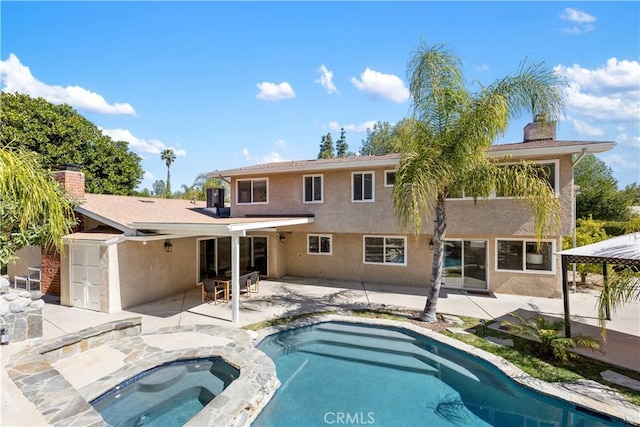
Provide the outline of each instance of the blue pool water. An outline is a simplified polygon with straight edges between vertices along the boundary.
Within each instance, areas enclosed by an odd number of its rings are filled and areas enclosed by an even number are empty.
[[[90,402],[107,423],[115,427],[124,426],[130,427],[153,426],[163,427],[182,426],[188,421],[239,376],[239,371],[219,357],[183,360],[169,363],[144,372],[120,384],[111,390]]]
[[[274,359],[278,377],[282,384],[272,400],[259,415],[252,426],[314,426],[345,425],[400,426],[515,426],[530,427],[572,426],[591,427],[626,425],[621,421],[581,409],[561,400],[551,398],[520,386],[490,363],[406,329],[337,322],[326,322],[273,335],[264,339],[257,347]]]

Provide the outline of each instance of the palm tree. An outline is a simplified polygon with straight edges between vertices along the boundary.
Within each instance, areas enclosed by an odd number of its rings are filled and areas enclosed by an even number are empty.
[[[74,222],[73,205],[65,196],[62,188],[47,171],[41,167],[36,154],[29,151],[14,149],[4,146],[0,150],[0,268],[15,260],[15,251],[29,244],[40,244],[44,246],[62,248],[62,237],[69,233],[71,227]]]
[[[171,164],[175,161],[176,157],[175,151],[170,148],[161,151],[161,159],[164,160],[167,167],[167,178],[165,192],[165,196],[169,198],[171,197],[170,174],[170,168]]]
[[[430,47],[420,46],[411,59],[408,69],[412,99],[413,127],[401,140],[398,148],[402,156],[397,167],[393,196],[393,204],[399,227],[403,230],[413,229],[417,236],[421,232],[423,220],[435,211],[433,268],[427,300],[419,319],[435,323],[437,302],[443,270],[444,244],[447,228],[446,200],[450,191],[462,188],[467,194],[486,199],[493,190],[522,202],[531,207],[534,215],[535,231],[539,243],[546,230],[558,229],[560,221],[560,205],[553,191],[545,181],[539,178],[537,169],[532,165],[522,161],[517,167],[501,167],[489,158],[488,151],[493,142],[506,131],[510,119],[517,117],[522,110],[527,110],[539,119],[555,120],[562,108],[561,82],[551,69],[539,64],[526,67],[522,64],[517,74],[503,78],[475,93],[471,93],[465,86],[459,59],[442,45]]]
[[[640,266],[620,266],[612,270],[600,295],[599,295],[597,303],[599,322],[602,337],[606,339],[606,326],[607,314],[616,311],[624,305],[631,302],[640,302]]]

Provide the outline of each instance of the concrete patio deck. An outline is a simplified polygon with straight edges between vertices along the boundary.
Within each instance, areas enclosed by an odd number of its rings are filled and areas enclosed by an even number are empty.
[[[277,317],[327,310],[377,308],[421,310],[425,302],[426,290],[376,284],[299,278],[285,278],[279,281],[261,280],[260,292],[249,297],[242,297],[240,303],[240,323],[231,323],[231,303],[202,303],[200,289],[196,288],[156,301],[113,314],[106,314],[48,303],[45,308],[44,340],[50,339],[115,320],[142,316],[142,332],[163,327],[204,324],[231,326],[239,327]],[[494,294],[480,295],[454,290],[441,290],[438,306],[439,313],[471,316],[489,320],[502,318],[516,310],[529,310],[535,305],[544,314],[562,318],[563,300]],[[640,303],[625,305],[607,324],[608,334],[604,355],[593,355],[611,364],[640,371]],[[4,368],[10,356],[33,344],[28,342],[17,342],[2,347],[2,367],[1,373],[2,399],[0,426],[25,426],[48,425],[30,401],[26,399],[9,378]],[[599,337],[596,309],[596,293],[587,292],[570,294],[571,314],[578,317],[572,324],[572,332]],[[90,367],[79,366],[74,374],[84,378],[91,378]]]

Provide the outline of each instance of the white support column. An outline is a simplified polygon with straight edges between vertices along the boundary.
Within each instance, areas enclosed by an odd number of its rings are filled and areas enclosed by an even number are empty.
[[[239,283],[240,271],[240,234],[232,234],[231,239],[231,256],[232,274],[231,278],[232,280],[232,289],[231,293],[232,297],[232,323],[239,323],[239,311],[240,289]]]

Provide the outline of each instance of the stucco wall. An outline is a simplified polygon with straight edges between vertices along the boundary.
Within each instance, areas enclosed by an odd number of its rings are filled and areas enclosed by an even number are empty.
[[[428,249],[430,235],[421,235],[418,240],[412,235],[406,235],[406,266],[388,264],[384,265],[367,264],[363,263],[363,234],[348,233],[346,234],[332,233],[332,255],[307,254],[307,233],[292,233],[287,236],[285,243],[279,246],[280,256],[284,255],[286,262],[286,274],[293,276],[322,278],[340,280],[360,281],[400,286],[427,287],[430,279],[434,252]],[[561,278],[559,274],[544,272],[540,273],[508,271],[496,271],[496,237],[483,235],[465,235],[449,234],[448,239],[481,240],[487,241],[487,270],[488,290],[492,292],[548,297],[556,297],[560,295],[561,285]],[[560,260],[555,258],[555,272],[560,272]],[[497,238],[512,238],[509,234]]]
[[[236,177],[232,181],[232,198],[231,211],[233,216],[269,214],[314,214],[314,223],[304,226],[295,227],[295,231],[346,233],[399,233],[393,209],[392,196],[392,187],[384,187],[384,171],[392,168],[386,168],[328,171],[323,173],[324,196],[322,203],[303,203],[303,173],[287,173],[268,176],[269,184],[268,204],[235,204]],[[530,210],[514,200],[500,199],[492,199],[476,203],[472,200],[447,200],[448,227],[449,231],[461,234],[509,235],[528,236],[533,234],[534,226]],[[562,233],[567,234],[571,233],[571,195],[572,173],[570,156],[561,156],[558,165],[559,170],[557,188],[563,210],[562,217]],[[351,176],[352,171],[373,171],[375,184],[375,202],[351,202]],[[424,234],[432,234],[433,230],[428,226],[423,229]],[[429,218],[423,223],[429,225],[433,219]],[[555,160],[548,158],[537,158],[536,160]],[[267,176],[251,177],[258,180]]]
[[[14,278],[16,275],[21,276],[27,276],[27,267],[37,266],[41,266],[41,251],[39,246],[28,246],[16,251],[16,255],[18,258],[15,263],[9,264],[7,266],[7,272],[12,287],[14,283]]]
[[[185,238],[183,239],[171,239],[172,247],[172,252],[166,253],[164,247],[164,240],[158,240],[150,241],[145,245],[141,242],[128,241],[118,244],[118,255],[121,307],[125,309],[146,302],[151,301],[183,291],[196,286],[196,277],[197,247],[195,238]]]

